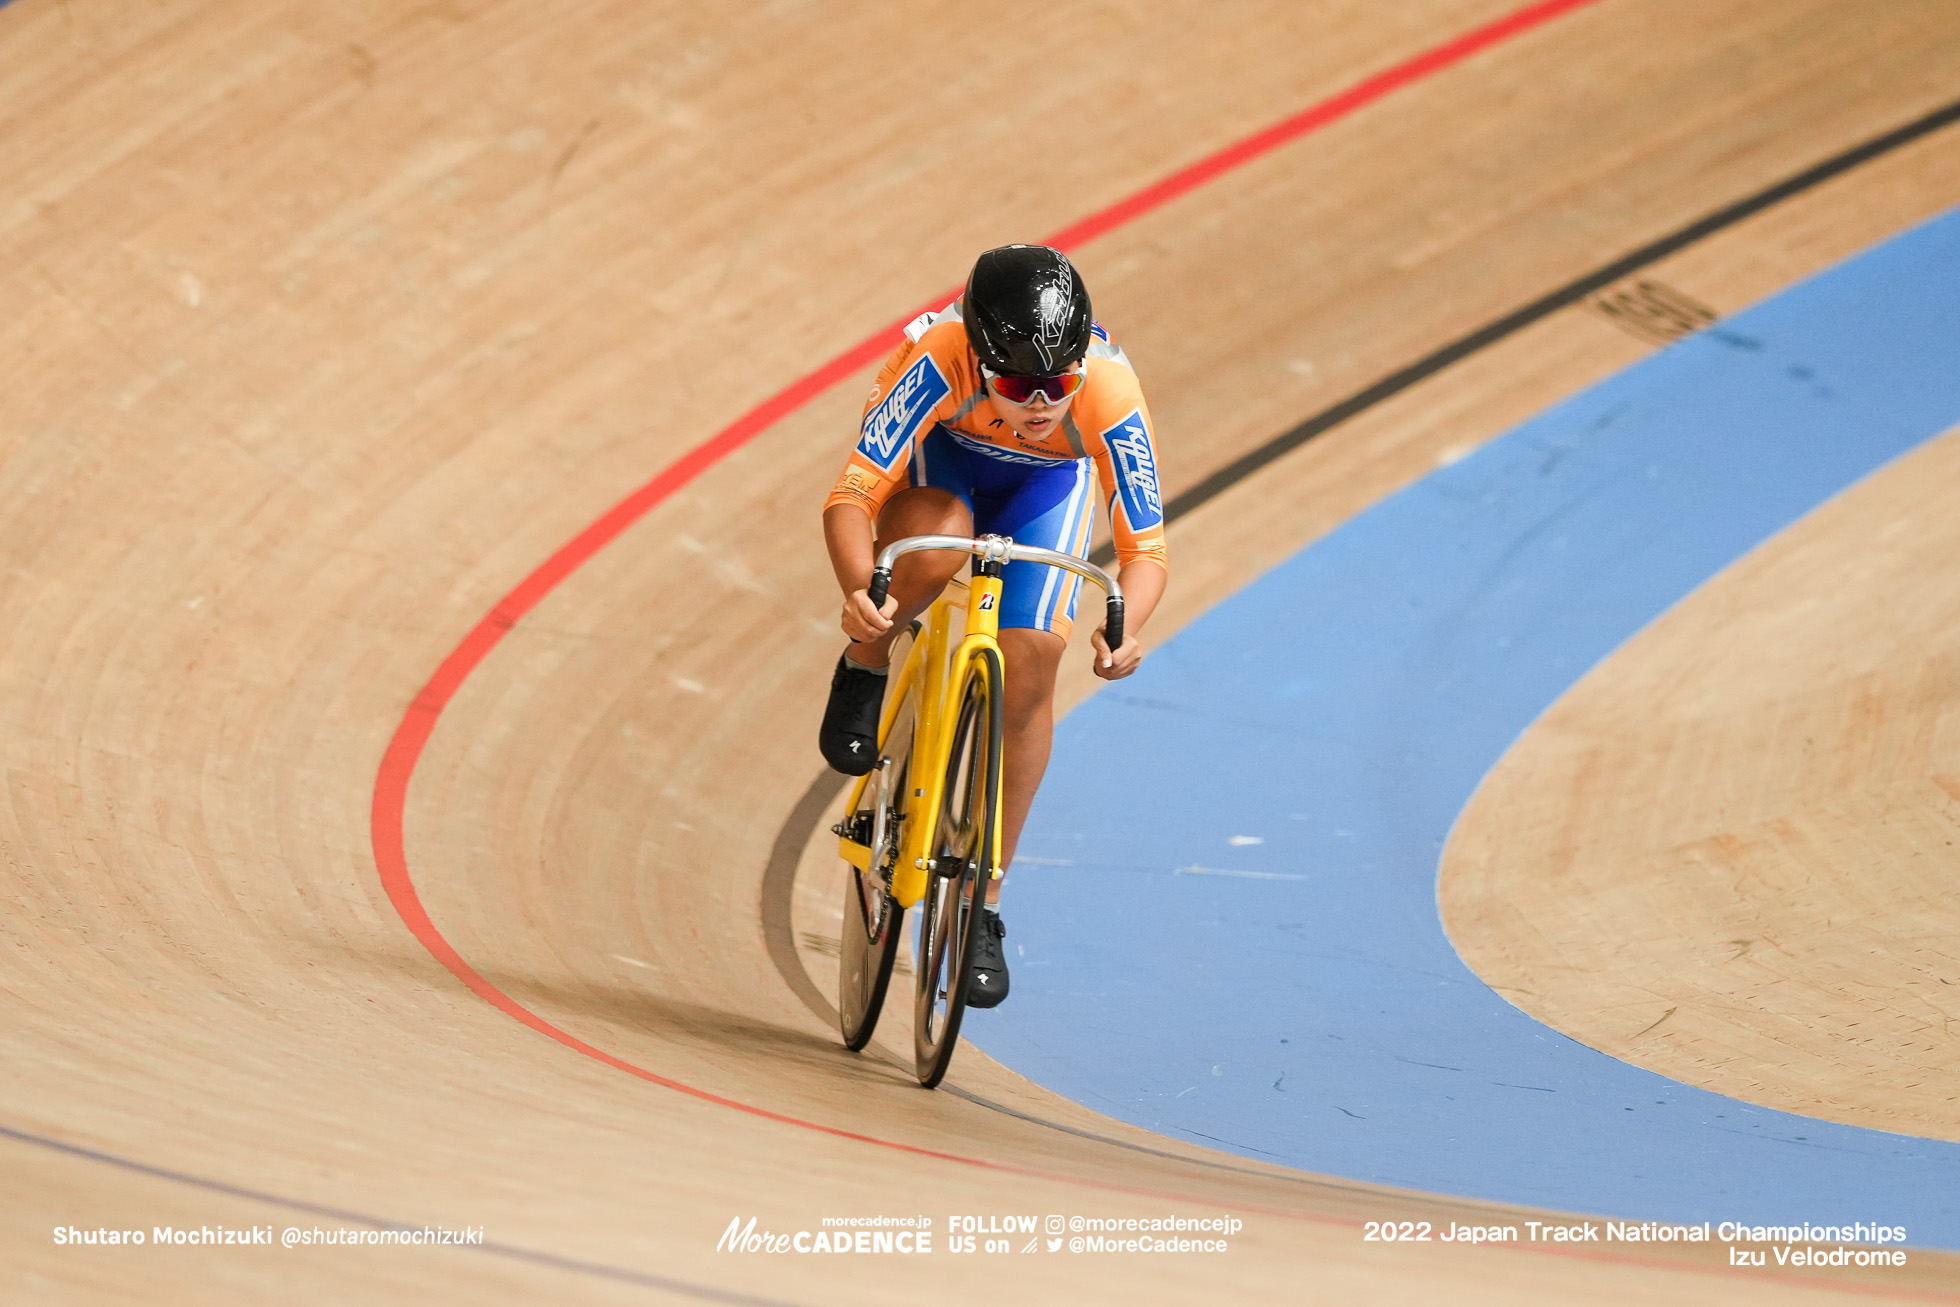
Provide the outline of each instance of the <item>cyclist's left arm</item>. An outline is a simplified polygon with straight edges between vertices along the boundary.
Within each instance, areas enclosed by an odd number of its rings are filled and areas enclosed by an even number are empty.
[[[1091,418],[1090,429],[1082,431],[1107,499],[1125,602],[1125,639],[1121,648],[1110,651],[1100,628],[1092,635],[1095,674],[1111,681],[1133,674],[1143,655],[1137,637],[1168,585],[1168,554],[1151,419],[1133,375],[1124,362],[1097,360],[1112,384],[1098,387],[1097,400],[1079,416]]]

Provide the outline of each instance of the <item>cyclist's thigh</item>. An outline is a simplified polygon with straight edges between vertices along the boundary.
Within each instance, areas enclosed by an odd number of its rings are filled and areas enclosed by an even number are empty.
[[[915,447],[909,471],[910,486],[890,497],[879,516],[877,534],[879,548],[899,539],[922,534],[972,535],[974,530],[974,489],[965,451],[937,427]]]
[[[880,549],[896,540],[923,534],[946,534],[970,536],[973,530],[973,514],[968,504],[956,496],[936,488],[898,490],[885,504],[879,515],[877,527],[877,545]]]
[[[1086,459],[1041,468],[1025,469],[1009,493],[997,497],[986,493],[989,487],[980,487],[975,502],[976,530],[1011,536],[1016,542],[1086,557],[1093,518],[1093,477]],[[1005,568],[1000,628],[1052,632],[1066,642],[1082,582],[1076,575],[1045,564],[1017,561]]]

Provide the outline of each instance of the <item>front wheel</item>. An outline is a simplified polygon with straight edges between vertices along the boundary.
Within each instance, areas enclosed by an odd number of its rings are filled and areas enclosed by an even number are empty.
[[[950,1063],[966,1004],[967,972],[981,925],[982,907],[998,854],[998,817],[1003,736],[1002,669],[998,650],[982,647],[971,656],[948,762],[944,793],[933,844],[935,865],[921,908],[915,963],[915,1062],[919,1082],[930,1089],[941,1081]]]

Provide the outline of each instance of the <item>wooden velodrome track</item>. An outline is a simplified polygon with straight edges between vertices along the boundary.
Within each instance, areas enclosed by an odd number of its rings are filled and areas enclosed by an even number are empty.
[[[1491,1207],[1267,1169],[1110,1123],[962,1050],[946,1094],[920,1092],[890,1050],[846,1055],[772,957],[760,924],[764,868],[818,767],[811,739],[838,635],[815,519],[856,417],[862,367],[702,470],[513,622],[483,615],[612,504],[762,402],[956,281],[978,248],[1048,235],[1313,104],[1512,12],[1506,0],[1274,3],[953,6],[167,3],[20,0],[0,10],[4,287],[4,713],[0,1296],[11,1302],[514,1301],[1026,1299],[1735,1302],[1960,1297],[1960,1264],[1930,1253],[1887,1275],[1736,1274],[1691,1251],[1594,1255],[1362,1243],[1363,1219],[1493,1220]],[[1539,830],[1573,889],[1521,921],[1473,842],[1453,845],[1445,908],[1471,964],[1546,996],[1534,1012],[1609,1052],[1753,1101],[1952,1140],[1954,1038],[1899,994],[1951,958],[1954,776],[1952,522],[1940,495],[1960,472],[1950,438],[1815,520],[1652,630],[1573,697],[1567,741],[1625,733],[1639,745],[1605,782],[1552,747],[1499,769],[1471,816],[1486,829]],[[1946,103],[1960,84],[1960,12],[1944,0],[1597,0],[1514,31],[1077,248],[1099,309],[1145,377],[1172,495],[1342,397],[1617,256]],[[1574,304],[1339,426],[1179,521],[1173,588],[1152,641],[1367,504],[1654,346]],[[1724,873],[1774,887],[1775,850],[1739,836],[1672,897],[1614,898],[1612,870],[1710,826],[1662,755],[1770,748],[1801,722],[1656,722],[1632,707],[1738,611],[1756,636],[1864,629],[1832,664],[1780,656],[1758,701],[1802,701],[1832,755],[1788,797],[1765,767],[1748,817],[1808,833],[1803,867],[1849,903],[1886,903],[1880,937],[1932,941],[1906,957],[1819,930],[1810,906],[1719,893]],[[1728,312],[1960,200],[1960,131],[1932,132],[1685,248],[1643,273]],[[1168,1211],[1244,1218],[1228,1255],[1161,1259],[728,1256],[714,1246],[731,1216],[782,1231],[836,1216],[932,1214],[1011,1211],[1136,1215]],[[347,1226],[481,1227],[484,1248],[57,1247],[54,1227]],[[498,641],[451,691],[412,771],[399,850],[430,926],[406,928],[376,776],[407,715],[473,628]],[[1593,782],[1651,787],[1644,828],[1560,824]],[[1681,969],[1712,941],[1776,935],[1790,945],[1753,978]],[[506,1003],[616,1061],[581,1054],[484,1001],[424,946],[435,930]],[[1874,1058],[1830,1034],[1857,1015],[1914,1026],[1909,1051]],[[1790,601],[1821,558],[1867,589],[1827,611]],[[1808,1007],[1749,1000],[1787,974],[1824,977]],[[1858,789],[1874,732],[1891,742],[1885,794]],[[1680,1038],[1642,1043],[1632,1032],[1671,1004]],[[1735,677],[1766,676],[1750,645],[1728,647]],[[1864,627],[1900,610],[1917,614],[1895,641]],[[1868,555],[1870,523],[1918,523]]]

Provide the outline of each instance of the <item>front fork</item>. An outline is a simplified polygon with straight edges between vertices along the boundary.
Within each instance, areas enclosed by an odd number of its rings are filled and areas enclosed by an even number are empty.
[[[950,609],[956,596],[949,595],[937,600],[926,624],[924,641],[914,645],[885,708],[895,715],[915,676],[919,678],[918,711],[907,783],[912,787],[907,812],[938,812],[944,798],[950,738],[966,688],[964,673],[977,649],[991,647],[1000,658],[997,636],[1004,561],[979,557],[966,595],[967,625],[957,646],[949,650],[951,635]],[[883,872],[872,865],[874,851],[882,847],[893,796],[888,788],[894,779],[886,758],[857,785],[850,808],[860,810],[865,787],[872,786],[877,802],[870,832],[838,827],[841,857],[868,874]],[[932,856],[936,822],[904,821],[898,833],[901,842],[889,888],[899,904],[908,909],[923,898],[930,874],[937,870]],[[998,835],[1001,817],[1000,786],[994,787],[992,828]],[[999,879],[1003,870],[995,864],[987,869],[992,879]],[[997,837],[989,861],[997,861]],[[888,733],[892,718],[883,723]]]
[[[928,756],[933,760],[922,787],[914,787],[914,800],[925,799],[921,812],[939,813],[945,800],[946,773],[952,746],[951,738],[968,686],[966,674],[980,649],[990,649],[1004,670],[1004,659],[997,640],[1004,558],[977,557],[968,595],[966,631],[949,661],[940,664],[947,678],[934,698],[936,709]],[[908,908],[923,896],[929,874],[952,870],[939,868],[932,856],[937,823],[918,823],[910,833],[894,880],[893,895]],[[989,879],[1000,879],[1003,870],[997,865],[998,837],[1001,820],[1001,785],[992,786],[991,829],[996,837],[983,847]]]

